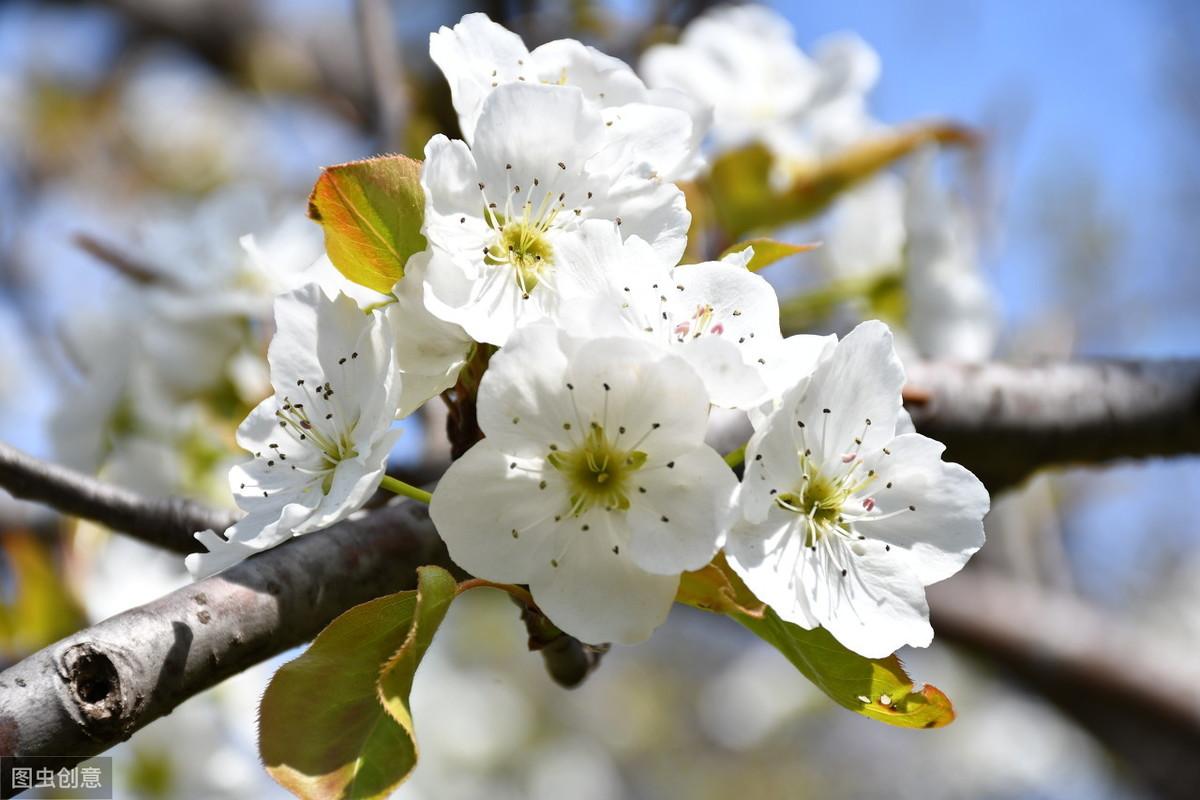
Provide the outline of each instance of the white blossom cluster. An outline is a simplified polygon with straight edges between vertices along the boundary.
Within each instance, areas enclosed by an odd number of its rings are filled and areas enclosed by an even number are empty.
[[[626,64],[569,39],[528,50],[518,37],[477,13],[431,36],[431,54],[449,81],[465,140],[436,136],[427,143],[422,174],[426,251],[410,259],[392,303],[364,311],[351,299],[310,285],[280,296],[269,356],[273,391],[238,428],[238,440],[255,458],[231,471],[231,487],[246,515],[225,539],[210,531],[197,535],[210,551],[187,559],[194,575],[210,574],[289,537],[322,529],[358,510],[381,483],[397,432],[392,423],[454,385],[465,362],[491,352],[475,398],[482,439],[450,467],[432,495],[430,514],[455,563],[480,578],[524,585],[554,624],[586,642],[643,641],[667,617],[684,572],[703,568],[721,551],[757,597],[803,628],[823,626],[848,647],[871,658],[932,639],[923,587],[955,573],[981,545],[988,493],[967,470],[941,461],[942,445],[907,429],[900,401],[904,375],[886,325],[868,321],[846,336],[781,336],[778,299],[772,285],[746,267],[752,250],[701,264],[681,264],[691,218],[677,181],[701,169],[704,136],[735,136],[743,121],[778,112],[779,97],[741,82],[732,89],[748,107],[715,114],[685,92],[650,88]],[[742,479],[704,439],[713,407],[747,411],[755,425]],[[872,77],[852,68],[840,86],[794,84],[797,108],[818,98],[850,114],[844,94]],[[746,52],[768,71],[784,68],[758,44]]]

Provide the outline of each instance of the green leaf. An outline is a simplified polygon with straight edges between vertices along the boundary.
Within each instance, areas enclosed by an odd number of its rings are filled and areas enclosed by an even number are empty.
[[[712,563],[699,571],[684,574],[676,601],[711,612],[725,614],[776,648],[807,678],[836,702],[849,710],[891,725],[910,728],[934,728],[949,724],[955,716],[952,704],[940,690],[930,685],[917,689],[896,655],[881,659],[868,659],[846,648],[824,629],[807,630],[782,620],[772,609],[760,603],[720,555]]]
[[[325,168],[317,181],[309,198],[308,216],[323,226],[327,253],[334,265],[350,280],[385,294],[390,293],[398,280],[402,278],[408,257],[425,249],[426,241],[420,232],[423,221],[424,197],[420,182],[421,162],[394,154]]]
[[[754,252],[747,266],[750,271],[756,272],[787,257],[816,249],[820,245],[815,243],[803,244],[795,244],[783,242],[768,238],[755,238],[735,244],[721,254],[722,259],[729,255],[742,251],[749,247],[754,247]]]
[[[418,569],[418,589],[385,596],[352,608],[327,625],[302,656],[283,666],[271,680],[260,706],[260,754],[270,776],[290,791],[302,798],[384,798],[411,773],[418,755],[407,701],[415,672],[457,591],[452,575],[439,567],[429,566]]]
[[[838,195],[922,146],[934,142],[945,144],[972,144],[977,139],[972,133],[960,127],[942,123],[934,123],[899,130],[858,144],[796,173],[790,186],[784,192],[771,189],[770,176],[774,162],[770,149],[761,144],[754,144],[725,154],[714,162],[708,187],[716,218],[729,238],[737,238],[752,230],[773,228],[812,217],[824,210]]]
[[[857,300],[865,304],[867,317],[880,319],[894,325],[904,325],[907,305],[902,269],[890,268],[863,275],[831,282],[815,290],[794,295],[780,302],[780,326],[786,335],[812,329],[844,303]]]
[[[917,690],[896,654],[883,659],[868,659],[845,648],[825,629],[806,630],[783,620],[769,607],[760,619],[740,613],[730,615],[738,622],[775,647],[805,676],[837,703],[857,713],[894,726],[912,728],[937,728],[948,724],[956,717],[952,704],[943,692],[929,684]]]

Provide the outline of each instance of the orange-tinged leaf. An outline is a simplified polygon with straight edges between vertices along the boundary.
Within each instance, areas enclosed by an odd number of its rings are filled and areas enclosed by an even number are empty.
[[[323,170],[309,198],[308,215],[324,228],[326,249],[333,264],[350,280],[386,294],[403,275],[408,258],[426,248],[426,241],[421,232],[424,209],[424,197],[420,182],[421,162],[404,156],[389,155],[328,167]]]

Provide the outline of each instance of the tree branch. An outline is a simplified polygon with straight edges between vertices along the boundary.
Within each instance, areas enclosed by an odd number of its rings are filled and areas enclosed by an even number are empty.
[[[1193,653],[1125,620],[1118,614],[1105,613],[1077,599],[1007,579],[976,569],[929,589],[933,623],[939,640],[956,644],[987,658],[987,664],[1001,667],[1075,718],[1163,797],[1192,799],[1200,782],[1200,764],[1194,754],[1200,751],[1200,675]]]
[[[1011,487],[1043,467],[1103,463],[1121,459],[1200,453],[1200,360],[1169,361],[1100,361],[1050,364],[1026,367],[994,363],[976,366],[926,362],[910,365],[906,404],[919,431],[947,444],[947,458],[970,468],[994,492]]]
[[[214,510],[189,500],[178,498],[152,499],[89,477],[69,469],[38,460],[8,445],[0,443],[0,486],[17,498],[43,503],[61,512],[95,521],[146,543],[178,553],[198,552],[204,549],[192,538],[195,531],[207,529],[222,531],[236,520],[234,513]]]
[[[451,565],[423,505],[406,502],[334,526],[320,534],[299,537],[211,577],[74,634],[34,654],[0,673],[0,755],[90,757],[125,739],[192,696],[237,673],[309,639],[347,608],[382,595],[415,587],[415,568],[427,564]]]

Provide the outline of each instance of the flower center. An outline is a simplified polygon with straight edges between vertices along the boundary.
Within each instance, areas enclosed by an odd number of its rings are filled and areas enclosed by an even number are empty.
[[[608,439],[602,426],[593,423],[591,430],[579,446],[571,450],[554,450],[547,456],[548,462],[566,478],[569,489],[572,515],[578,516],[597,505],[609,510],[627,510],[630,505],[628,493],[630,486],[630,476],[643,466],[648,458],[645,452],[621,449]]]
[[[537,222],[531,222],[526,215],[503,223],[497,214],[497,222],[501,225],[496,242],[487,251],[484,262],[490,265],[510,265],[514,271],[514,277],[524,296],[528,295],[538,283],[544,270],[551,265],[553,252],[545,235],[546,227]]]
[[[794,490],[775,495],[775,503],[780,507],[804,517],[809,521],[804,546],[809,547],[814,545],[828,534],[836,533],[851,536],[851,526],[844,513],[852,498],[874,480],[874,472],[863,475],[857,471],[862,461],[856,458],[849,462],[850,466],[843,474],[828,476],[821,473],[808,453],[801,453],[800,458],[802,474],[799,484]],[[868,511],[875,505],[868,501]],[[858,514],[851,514],[855,520]]]

